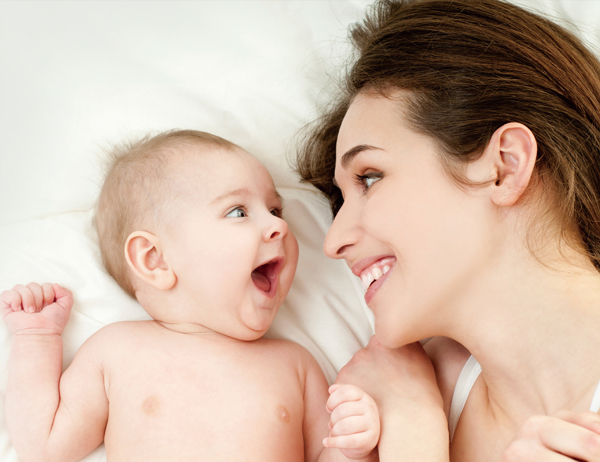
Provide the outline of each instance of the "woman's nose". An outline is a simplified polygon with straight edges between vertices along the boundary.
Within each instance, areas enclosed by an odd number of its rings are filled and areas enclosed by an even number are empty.
[[[345,258],[347,251],[358,241],[360,233],[360,228],[358,225],[358,216],[357,211],[348,206],[347,201],[339,210],[326,236],[324,244],[324,252],[329,258],[336,259]]]
[[[266,242],[270,242],[279,239],[283,239],[288,233],[288,227],[287,223],[283,219],[273,215],[272,214],[265,231],[263,237]]]

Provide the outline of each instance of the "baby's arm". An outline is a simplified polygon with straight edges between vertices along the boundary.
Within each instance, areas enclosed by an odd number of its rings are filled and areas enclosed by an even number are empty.
[[[6,396],[6,421],[13,446],[23,461],[41,462],[52,461],[66,462],[79,460],[102,442],[108,416],[108,402],[104,386],[104,380],[98,357],[88,342],[82,346],[70,367],[62,374],[62,342],[61,335],[69,317],[73,299],[69,291],[57,285],[46,284],[42,286],[32,283],[26,287],[21,285],[0,294],[0,312],[13,336],[9,366],[9,375]]]
[[[342,461],[340,462],[357,461],[371,462],[378,460],[376,448],[380,432],[380,423],[377,407],[373,399],[356,386],[335,384],[328,388],[327,382],[322,371],[312,356],[307,353],[307,369],[304,395],[305,401],[304,435],[305,439],[305,460],[311,462]],[[331,413],[330,417],[327,412]]]

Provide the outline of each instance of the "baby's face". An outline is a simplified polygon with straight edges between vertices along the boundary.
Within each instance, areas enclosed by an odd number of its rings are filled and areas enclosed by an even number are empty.
[[[281,216],[282,203],[269,173],[259,161],[242,150],[233,151],[213,148],[201,148],[203,152],[191,155],[183,155],[171,165],[169,173],[173,180],[176,194],[172,202],[168,203],[168,217],[163,237],[165,257],[177,276],[176,289],[190,305],[174,307],[178,312],[178,321],[199,324],[211,330],[242,340],[255,340],[266,332],[289,290],[294,276],[298,259],[298,243]]]

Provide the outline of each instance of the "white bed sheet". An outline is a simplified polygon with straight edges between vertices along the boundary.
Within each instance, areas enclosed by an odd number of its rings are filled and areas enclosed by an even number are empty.
[[[102,326],[115,321],[148,318],[139,305],[124,294],[102,268],[91,216],[101,177],[100,147],[130,136],[173,128],[190,128],[211,132],[231,140],[250,151],[268,167],[286,201],[285,216],[300,243],[300,260],[294,284],[268,335],[301,343],[316,357],[330,382],[340,368],[372,335],[372,315],[363,302],[361,285],[342,262],[329,260],[322,253],[322,243],[331,219],[326,202],[310,187],[299,184],[287,161],[293,157],[298,130],[316,116],[318,103],[324,103],[333,87],[330,77],[335,76],[349,51],[345,37],[348,24],[360,19],[369,0],[318,1],[0,1],[0,291],[28,281],[55,281],[73,290],[76,304],[64,335],[66,368],[82,343]],[[593,0],[520,2],[574,23],[569,27],[600,49],[600,2]],[[6,326],[0,322],[0,462],[18,462],[6,430],[3,407],[10,342]],[[87,462],[106,460],[102,446],[83,460]]]

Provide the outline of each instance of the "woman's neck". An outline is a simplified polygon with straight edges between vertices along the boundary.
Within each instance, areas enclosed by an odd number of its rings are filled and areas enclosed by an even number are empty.
[[[563,262],[550,268],[541,264],[526,252],[506,252],[504,256],[482,271],[480,283],[474,285],[474,291],[464,299],[454,312],[457,316],[452,331],[445,334],[461,343],[472,353],[482,366],[482,372],[488,391],[490,409],[511,419],[534,413],[552,414],[560,409],[587,410],[580,407],[589,405],[593,389],[600,379],[600,273],[581,255],[571,255],[568,263]]]

